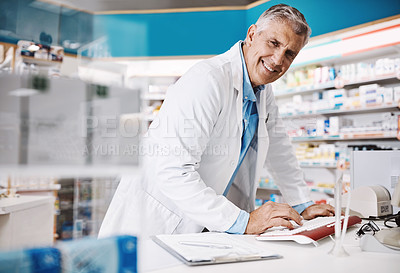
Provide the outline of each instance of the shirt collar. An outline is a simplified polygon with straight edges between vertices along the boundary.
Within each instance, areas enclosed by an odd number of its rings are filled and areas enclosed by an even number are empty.
[[[240,48],[240,52],[242,64],[243,72],[243,99],[246,100],[250,100],[254,102],[256,101],[256,98],[255,93],[259,92],[259,91],[264,89],[265,86],[263,85],[258,86],[253,89],[250,81],[246,64],[243,54],[243,47],[242,49],[243,42],[239,42]]]

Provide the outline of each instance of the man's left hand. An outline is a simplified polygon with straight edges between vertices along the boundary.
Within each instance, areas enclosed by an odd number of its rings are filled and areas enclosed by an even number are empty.
[[[319,216],[334,216],[335,214],[335,209],[333,206],[326,204],[313,204],[307,208],[301,213],[302,217],[306,220],[309,220]]]

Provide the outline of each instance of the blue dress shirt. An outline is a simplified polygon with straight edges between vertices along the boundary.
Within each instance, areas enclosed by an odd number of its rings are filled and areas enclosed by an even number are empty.
[[[241,43],[241,51],[240,49],[243,72],[243,107],[242,111],[243,119],[243,132],[242,137],[241,150],[238,164],[223,194],[225,196],[226,196],[233,182],[239,168],[249,148],[258,126],[258,116],[256,104],[256,95],[254,95],[265,87],[263,86],[259,86],[253,89],[250,81],[248,73],[246,64],[243,56],[242,45]],[[249,220],[249,213],[243,210],[241,210],[238,217],[235,222],[226,232],[234,234],[244,234],[247,224]],[[294,206],[293,207],[299,214],[303,212],[307,207],[313,204],[313,202],[309,202]]]

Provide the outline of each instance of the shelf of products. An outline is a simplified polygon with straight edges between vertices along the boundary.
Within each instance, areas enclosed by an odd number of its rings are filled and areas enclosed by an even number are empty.
[[[323,90],[322,92],[315,92],[310,95],[304,95],[294,94],[289,98],[278,98],[277,101],[280,107],[280,112],[286,123],[289,135],[293,141],[329,141],[342,140],[383,139],[395,139],[398,135],[400,116],[399,106],[400,102],[400,82],[397,78],[391,77],[389,82],[386,82],[384,86],[377,83],[370,84],[360,81],[359,85],[351,89],[343,89],[345,88]],[[371,65],[371,67],[377,67],[380,62],[386,63],[390,68],[382,68],[378,70],[386,71],[400,71],[400,63],[399,59],[384,58],[376,61],[375,65]],[[357,73],[354,77],[358,77]]]
[[[390,139],[394,140],[399,137],[397,131],[371,131],[367,132],[349,133],[345,133],[338,135],[334,135],[316,136],[294,137],[290,138],[292,142],[303,142],[326,141],[350,141],[363,140],[386,139]]]
[[[330,163],[330,162],[325,163],[312,161],[299,161],[299,163],[300,167],[307,168],[329,168],[336,169],[337,167],[337,162],[335,161]]]
[[[50,191],[57,191],[61,189],[61,185],[59,184],[55,184],[51,185],[38,185],[34,187],[22,187],[16,188],[16,192],[18,193],[27,192],[33,192]]]
[[[75,239],[87,236],[97,236],[102,221],[116,189],[119,183],[119,179],[112,177],[99,178],[64,178],[59,180],[61,188],[58,194],[58,201],[59,211],[57,215],[56,230],[58,240],[68,240]]]
[[[52,46],[44,44],[35,43],[31,41],[19,40],[17,46],[15,57],[15,71],[20,74],[29,73],[42,73],[46,72],[50,76],[60,76],[61,65],[63,61],[64,57],[64,49],[59,46]]]
[[[310,186],[310,190],[313,192],[318,192],[325,193],[329,195],[332,195],[332,197],[334,193],[334,189],[329,187],[316,187]]]
[[[61,65],[62,61],[61,60],[55,61],[57,60],[40,59],[38,58],[25,56],[21,56],[23,62],[27,64],[32,64],[40,66],[57,66]]]
[[[290,113],[281,115],[282,118],[302,118],[320,116],[318,115],[329,116],[333,115],[336,116],[349,114],[370,113],[388,111],[395,111],[399,110],[400,106],[398,103],[387,103],[389,104],[371,105],[363,107],[359,106],[358,107],[354,106],[345,107],[337,109],[329,110],[320,110],[316,111],[311,110],[304,112],[299,112],[295,114]]]
[[[272,179],[266,178],[261,178],[259,182],[259,187],[257,188],[256,201],[256,208],[269,201],[278,202],[280,203],[285,202],[278,188]],[[309,183],[310,192],[317,193],[318,197],[314,199],[314,202],[319,203],[327,203],[329,198],[330,200],[333,196],[334,192],[333,185],[331,184],[318,183],[318,184]]]
[[[358,88],[349,90],[343,89],[327,90],[321,93],[315,93],[309,96],[294,95],[291,101],[286,100],[282,100],[281,111],[282,117],[297,117],[315,115],[338,115],[367,112],[399,110],[400,92],[400,81],[398,81],[397,85],[388,87],[383,87],[376,84],[368,85],[362,85]]]
[[[142,117],[148,126],[152,122],[157,115],[160,108],[165,98],[168,87],[173,84],[187,71],[195,64],[204,58],[194,58],[159,59],[146,60],[130,62],[128,65],[127,82],[128,87],[141,90],[141,97],[142,105],[141,109]]]
[[[332,89],[337,86],[341,86],[341,88],[356,85],[366,84],[373,83],[385,82],[398,80],[399,76],[394,73],[390,73],[390,74],[378,76],[363,77],[356,80],[345,80],[341,81],[337,80],[336,82],[330,79],[324,83],[317,83],[309,85],[302,85],[292,88],[274,91],[275,97],[294,96],[292,95],[303,94],[318,91],[322,91],[328,89]]]

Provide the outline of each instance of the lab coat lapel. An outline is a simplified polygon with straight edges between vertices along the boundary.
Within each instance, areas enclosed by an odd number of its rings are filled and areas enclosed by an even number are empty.
[[[231,48],[230,53],[232,54],[231,57],[232,62],[231,63],[233,84],[234,92],[236,92],[236,110],[237,122],[239,129],[239,134],[241,134],[243,125],[242,121],[243,119],[243,115],[242,111],[243,105],[243,72],[241,59],[240,52],[241,49],[240,42],[238,42]]]
[[[242,88],[240,89],[235,89],[236,93],[237,92],[236,107],[237,123],[239,128],[239,132],[240,136],[243,129],[243,121],[242,123],[243,118],[243,114],[242,110],[243,106],[243,92]]]
[[[262,169],[267,155],[269,144],[269,137],[267,129],[267,125],[269,114],[267,111],[266,98],[267,93],[271,90],[268,88],[266,88],[260,92],[260,100],[258,112],[259,113],[258,134],[258,143],[257,156],[256,167],[255,182],[257,182],[259,178]]]
[[[259,116],[258,133],[258,146],[256,166],[256,171],[255,176],[256,182],[258,181],[260,172],[263,167],[267,154],[269,142],[267,127],[268,116],[267,109],[267,92],[270,92],[271,90],[267,84],[265,89],[261,91],[260,96],[260,100],[258,112]],[[243,71],[240,54],[240,42],[239,42],[233,46],[230,51],[232,63],[233,86],[237,96],[236,101],[236,110],[237,122],[239,129],[240,134],[243,129],[243,115],[242,111],[243,105]]]

